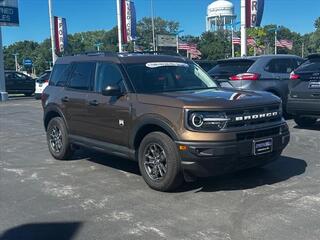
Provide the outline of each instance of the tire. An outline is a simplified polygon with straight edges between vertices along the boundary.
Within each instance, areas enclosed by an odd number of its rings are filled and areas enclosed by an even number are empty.
[[[317,122],[317,118],[300,117],[299,117],[295,117],[294,120],[296,124],[300,127],[310,127],[316,123]]]
[[[165,192],[174,190],[182,184],[183,180],[183,174],[182,174],[180,157],[178,151],[174,142],[170,137],[165,134],[161,132],[153,132],[145,136],[140,145],[139,150],[138,156],[139,164],[140,171],[144,180],[152,189]],[[150,159],[145,156],[148,155],[154,155],[152,156],[158,155],[155,153],[159,153],[157,163],[158,167],[155,167],[155,164],[150,164]],[[150,171],[151,168],[156,170],[154,172]],[[153,148],[155,154],[151,153]],[[155,177],[155,175],[159,177],[157,180]],[[149,165],[145,165],[145,163],[149,163]],[[165,174],[163,169],[166,169]],[[163,176],[161,178],[161,172]],[[157,174],[152,174],[156,172]]]
[[[54,117],[56,118],[51,119],[48,125],[47,130],[47,141],[50,153],[56,159],[60,160],[64,160],[68,159],[72,156],[73,152],[73,150],[70,143],[69,142],[66,126],[62,118],[58,117]],[[61,141],[57,142],[57,137]],[[54,135],[52,134],[57,133]]]

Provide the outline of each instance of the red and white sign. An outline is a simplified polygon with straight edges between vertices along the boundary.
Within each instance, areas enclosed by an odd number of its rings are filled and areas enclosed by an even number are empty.
[[[64,18],[58,17],[54,17],[54,21],[55,37],[56,52],[58,53],[62,53],[64,52],[67,45],[67,32],[66,19]]]

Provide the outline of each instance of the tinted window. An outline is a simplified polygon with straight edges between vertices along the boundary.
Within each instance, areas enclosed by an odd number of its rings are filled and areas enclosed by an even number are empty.
[[[303,63],[300,67],[298,67],[296,71],[299,72],[319,72],[320,70],[320,58],[315,58],[313,59],[307,60],[307,61]]]
[[[39,83],[42,83],[48,80],[50,76],[50,72],[46,72],[41,75],[39,77],[36,81]]]
[[[164,92],[173,91],[184,91],[188,90],[201,89],[216,88],[217,86],[215,82],[201,69],[197,66],[193,64],[182,63],[168,62],[159,62],[155,63],[135,64],[126,65],[127,71],[132,82],[135,88],[138,93]]]
[[[27,76],[23,74],[18,73],[14,73],[13,76],[15,79],[24,80],[28,79],[27,78]]]
[[[265,68],[265,71],[272,73],[291,73],[297,66],[297,62],[292,59],[284,58],[282,59],[274,59],[269,62]]]
[[[55,85],[64,86],[65,82],[66,84],[67,78],[68,77],[65,73],[66,68],[70,65],[66,64],[55,64],[51,75],[50,78],[50,85]]]
[[[95,82],[95,86],[94,90],[97,92],[100,92],[108,86],[113,85],[117,85],[121,87],[123,87],[122,83],[123,83],[122,75],[121,74],[120,70],[117,65],[109,63],[98,63],[97,66]]]
[[[254,61],[249,60],[237,61],[234,60],[230,61],[226,61],[220,62],[213,68],[209,71],[209,74],[212,75],[229,75],[229,76],[247,72],[254,62]]]
[[[73,68],[68,85],[69,89],[70,88],[82,90],[90,90],[91,80],[93,77],[95,69],[95,63],[91,62],[83,62],[79,63],[74,63]]]

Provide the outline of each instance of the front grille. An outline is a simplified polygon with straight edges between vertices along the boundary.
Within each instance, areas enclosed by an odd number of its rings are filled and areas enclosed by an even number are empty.
[[[241,133],[237,134],[237,141],[251,140],[256,139],[273,136],[281,134],[280,133],[280,127],[275,127],[277,128],[273,128],[265,130],[256,131]]]
[[[279,105],[273,105],[269,106],[256,108],[250,108],[241,110],[227,111],[226,114],[229,119],[230,119],[226,124],[226,129],[235,128],[240,128],[242,127],[256,125],[268,123],[280,121],[282,117],[281,114]],[[274,113],[277,112],[276,116],[265,117],[261,117],[243,120],[237,120],[238,118],[252,116],[259,116],[263,114]]]

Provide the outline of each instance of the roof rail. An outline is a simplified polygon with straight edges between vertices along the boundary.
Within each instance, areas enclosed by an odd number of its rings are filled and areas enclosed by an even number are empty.
[[[179,57],[183,56],[178,53],[173,51],[136,51],[134,52],[124,52],[119,54],[128,55],[145,55],[143,54],[150,55],[162,55],[179,56]]]

